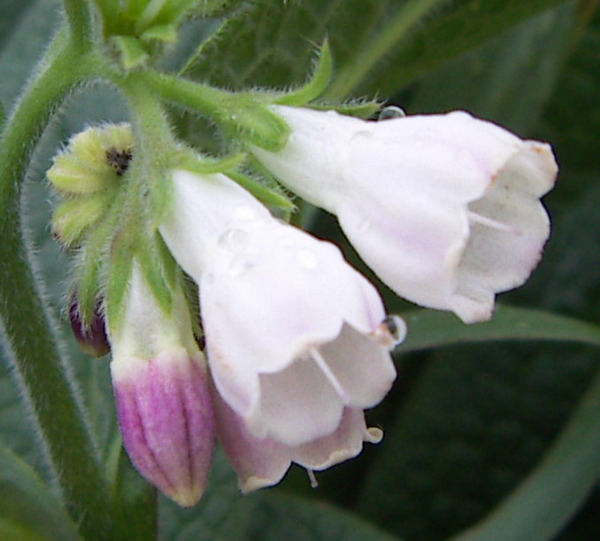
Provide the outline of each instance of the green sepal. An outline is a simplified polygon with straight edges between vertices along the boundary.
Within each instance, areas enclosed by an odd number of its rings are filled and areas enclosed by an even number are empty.
[[[316,99],[325,91],[331,80],[333,68],[333,63],[330,46],[328,40],[325,40],[319,51],[317,62],[312,75],[307,83],[301,87],[282,96],[274,101],[277,104],[291,106],[302,106]]]
[[[156,233],[153,235],[143,240],[141,245],[137,250],[136,255],[142,274],[151,293],[158,304],[165,314],[170,314],[172,307],[172,290],[166,278],[167,274],[173,275],[174,271],[173,268],[167,271],[164,267],[165,263],[170,264],[163,256],[163,250],[158,240],[160,234]]]
[[[138,35],[147,29],[156,26],[174,25],[181,19],[185,12],[191,9],[196,0],[163,0],[160,3],[155,0],[147,0],[140,5],[143,9],[136,18],[135,30]]]
[[[310,108],[317,110],[334,110],[341,114],[364,119],[372,119],[380,111],[382,104],[375,100],[357,100],[342,104],[337,104],[333,105],[329,104],[311,104]]]
[[[237,153],[228,155],[221,158],[211,158],[199,156],[192,152],[182,154],[176,169],[182,169],[200,175],[208,175],[233,171],[243,164],[247,158],[247,153]]]
[[[150,196],[147,209],[147,231],[154,232],[162,222],[171,204],[173,193],[173,184],[170,178],[170,171],[160,166],[146,181],[150,191]]]
[[[286,215],[290,215],[295,211],[295,206],[289,198],[283,193],[279,193],[244,174],[239,172],[231,172],[227,175],[242,187],[249,192],[261,202],[267,206],[279,209]]]
[[[172,24],[167,24],[165,25],[159,25],[150,27],[141,34],[140,39],[145,42],[156,41],[163,43],[177,43],[178,35],[177,27]]]
[[[223,103],[223,109],[214,112],[215,118],[225,130],[233,130],[236,136],[246,144],[254,145],[272,152],[276,152],[282,149],[289,137],[290,129],[283,119],[269,109],[267,105],[262,103],[264,96],[252,94],[231,95],[229,103]]]
[[[166,282],[171,289],[176,289],[180,277],[180,271],[177,263],[168,247],[160,234],[155,234],[155,243],[156,255],[160,263]]]
[[[134,252],[130,242],[121,241],[118,236],[113,239],[108,268],[107,279],[103,292],[104,296],[105,314],[108,327],[111,332],[118,328],[122,317],[125,304],[125,298],[128,290],[132,269]]]
[[[113,191],[110,190],[86,196],[66,199],[57,206],[53,214],[52,221],[52,230],[54,234],[63,246],[70,248],[78,244],[90,226],[94,224],[104,215],[114,196]]]
[[[149,54],[137,38],[130,36],[113,36],[111,40],[119,54],[122,67],[127,71],[131,70],[137,67],[143,66],[149,60]]]
[[[78,302],[78,309],[83,328],[89,327],[91,323],[94,311],[100,291],[100,277],[104,264],[104,259],[100,253],[87,247],[80,253],[80,259],[77,265],[76,287]]]

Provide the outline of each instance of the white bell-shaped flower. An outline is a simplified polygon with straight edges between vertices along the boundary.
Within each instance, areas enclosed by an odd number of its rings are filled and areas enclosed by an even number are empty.
[[[344,261],[338,248],[277,220],[252,196],[224,175],[199,176],[178,170],[173,176],[173,202],[160,230],[174,257],[199,286],[201,311],[211,373],[218,393],[254,439],[273,441],[287,447],[297,447],[334,434],[343,423],[345,409],[362,410],[378,404],[388,391],[396,375],[389,350],[404,335],[404,324],[398,318],[391,327],[386,321],[382,301],[372,285]]]
[[[475,118],[464,112],[455,112],[444,115],[411,116],[374,122],[343,116],[332,111],[325,112],[279,106],[275,110],[288,122],[292,131],[286,146],[278,154],[252,147],[255,155],[282,183],[308,201],[337,215],[342,228],[365,262],[400,296],[427,307],[454,311],[465,323],[491,318],[495,294],[520,286],[525,282],[540,258],[542,248],[549,234],[549,218],[539,199],[554,185],[557,168],[550,146],[536,141],[524,141],[498,126]]]
[[[361,452],[364,442],[379,443],[383,435],[379,428],[366,428],[363,410],[358,409],[344,408],[342,418],[335,431],[331,434],[297,446],[289,446],[269,437],[261,439],[253,436],[240,416],[235,413],[219,395],[215,393],[215,408],[219,441],[238,476],[238,483],[242,492],[246,493],[279,483],[289,468],[292,461],[311,471],[320,471],[356,456]]]

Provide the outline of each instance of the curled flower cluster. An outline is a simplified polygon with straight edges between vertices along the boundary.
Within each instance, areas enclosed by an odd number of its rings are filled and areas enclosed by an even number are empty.
[[[364,442],[379,442],[381,430],[366,427],[364,411],[382,401],[397,375],[389,352],[405,337],[405,324],[399,317],[387,317],[377,290],[344,260],[339,249],[275,218],[269,210],[225,173],[201,174],[175,169],[170,173],[171,199],[157,229],[177,264],[197,283],[206,358],[194,341],[192,319],[181,281],[175,286],[170,312],[158,305],[136,261],[129,279],[122,322],[108,328],[113,355],[112,372],[120,424],[126,450],[141,474],[181,505],[195,504],[204,490],[215,434],[237,473],[242,492],[279,483],[292,461],[310,470],[320,470],[359,454]],[[279,106],[273,110],[287,122],[292,131],[286,146],[277,153],[253,147],[249,150],[281,183],[308,201],[336,215],[344,232],[368,265],[400,296],[427,307],[453,311],[467,324],[491,318],[496,293],[522,285],[536,265],[549,232],[549,219],[539,199],[553,186],[557,168],[549,145],[520,139],[501,128],[463,113],[395,118],[374,123],[329,112]]]

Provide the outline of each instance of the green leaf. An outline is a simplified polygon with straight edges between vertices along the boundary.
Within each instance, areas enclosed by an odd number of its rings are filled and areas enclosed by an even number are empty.
[[[10,38],[12,34],[18,27],[19,23],[25,15],[27,11],[34,2],[33,0],[4,0],[2,6],[2,14],[0,18],[0,50],[4,47],[6,43]]]
[[[33,67],[46,47],[50,37],[55,31],[58,24],[58,20],[56,7],[52,2],[27,0],[22,2],[18,0],[9,0],[11,4],[19,4],[18,8],[14,6],[7,6],[8,12],[4,10],[6,2],[2,1],[2,14],[0,21],[12,31],[6,33],[0,26],[0,72],[2,76],[2,83],[0,87],[0,96],[7,106],[13,101],[27,80]]]
[[[600,326],[590,323],[542,311],[502,306],[498,306],[492,320],[488,322],[466,325],[453,315],[447,313],[430,310],[417,310],[401,315],[407,322],[409,331],[405,341],[394,350],[397,355],[430,348],[463,343],[482,342],[493,340],[534,340],[569,341],[600,346]]]
[[[449,2],[445,0],[412,0],[401,2],[370,0],[358,0],[351,2],[309,0],[276,3],[261,0],[229,19],[213,37],[203,44],[184,70],[186,75],[225,87],[237,89],[249,86],[287,86],[301,83],[309,70],[312,44],[322,42],[326,34],[330,42],[334,60],[334,82],[325,95],[333,100],[363,93],[383,95],[393,94],[418,76],[447,60],[480,44],[502,31],[556,4],[560,0],[534,0],[526,3],[516,0],[467,0],[460,2]]]
[[[558,4],[565,3],[565,0],[532,0],[525,2],[518,0],[466,0],[451,4],[436,17],[432,17],[427,24],[422,24],[405,39],[397,42],[387,49],[385,61],[379,63],[354,89],[346,88],[346,92],[370,93],[376,90],[381,95],[392,95],[419,77],[460,54],[470,50],[518,23]],[[345,75],[343,70],[340,75]]]
[[[533,541],[551,541],[562,528],[596,484],[600,471],[600,376],[599,372],[568,424],[543,460],[538,465],[506,500],[492,512],[490,516],[465,533],[455,537],[453,541],[518,541],[526,539]]]
[[[78,540],[77,529],[58,500],[30,467],[4,445],[0,443],[0,538],[4,540],[15,539],[54,539],[58,541]],[[30,537],[9,537],[9,525],[17,533],[21,527]]]
[[[392,532],[415,540],[436,540],[454,534],[490,513],[496,503],[508,495],[541,458],[567,418],[597,368],[597,355],[592,351],[567,346],[535,347],[497,344],[463,347],[433,353],[426,364],[420,356],[405,365],[390,401],[403,400],[401,409],[384,422],[385,438],[376,450],[372,464],[365,474],[358,507],[370,519]],[[573,502],[565,503],[565,508],[573,509]]]
[[[245,496],[238,491],[235,477],[222,455],[218,453],[207,491],[196,509],[184,510],[165,500],[161,502],[161,522],[167,526],[163,531],[164,541],[252,541],[279,541],[283,539],[289,541],[399,541],[364,521],[323,502],[291,496],[278,489],[265,490]]]
[[[6,541],[50,541],[49,537],[41,536],[36,532],[25,527],[21,524],[4,518],[0,518],[0,538]]]
[[[579,22],[575,17],[575,4],[569,3],[546,11],[504,32],[475,49],[445,64],[421,78],[407,101],[402,101],[402,105],[410,112],[434,112],[461,109],[483,118],[501,123],[505,127],[523,135],[528,135],[537,122],[561,72],[571,37]]]

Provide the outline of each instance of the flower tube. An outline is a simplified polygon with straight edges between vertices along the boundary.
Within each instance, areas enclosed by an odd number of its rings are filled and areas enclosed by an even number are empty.
[[[299,108],[277,107],[276,111],[288,122],[292,131],[286,146],[278,153],[251,148],[258,159],[286,186],[308,201],[336,215],[343,230],[367,264],[400,296],[427,307],[453,311],[466,323],[490,319],[496,294],[523,285],[538,262],[543,246],[549,235],[549,218],[539,199],[554,185],[557,168],[550,146],[536,141],[524,141],[504,129],[461,112],[438,115],[413,116],[372,122],[340,115],[333,111],[323,112]]]

